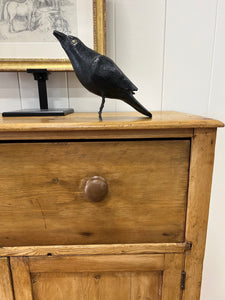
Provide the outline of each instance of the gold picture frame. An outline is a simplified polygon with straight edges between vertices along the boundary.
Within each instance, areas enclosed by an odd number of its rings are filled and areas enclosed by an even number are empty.
[[[49,71],[73,71],[73,69],[69,59],[64,59],[32,58],[4,58],[0,58],[0,71],[8,71],[6,72],[15,71],[25,71],[28,69],[46,69]],[[94,49],[98,52],[102,54],[106,54],[106,0],[93,0],[93,31]]]

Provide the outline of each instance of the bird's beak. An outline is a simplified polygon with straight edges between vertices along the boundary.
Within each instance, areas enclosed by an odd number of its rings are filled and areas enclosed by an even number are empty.
[[[53,34],[60,42],[60,43],[64,42],[67,38],[67,35],[61,32],[55,30],[54,29]]]

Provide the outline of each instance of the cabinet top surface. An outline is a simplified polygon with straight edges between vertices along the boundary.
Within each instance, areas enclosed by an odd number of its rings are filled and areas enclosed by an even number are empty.
[[[167,111],[161,112],[157,111],[152,113],[153,115],[152,119],[145,117],[138,113],[134,112],[123,112],[109,113],[107,112],[103,113],[103,121],[99,121],[97,113],[74,113],[66,116],[48,117],[0,117],[0,131],[51,131],[58,130],[56,131],[73,130],[110,130],[121,129],[119,130],[128,129],[159,129],[182,128],[207,128],[224,127],[223,123],[217,120],[198,116],[184,113]]]

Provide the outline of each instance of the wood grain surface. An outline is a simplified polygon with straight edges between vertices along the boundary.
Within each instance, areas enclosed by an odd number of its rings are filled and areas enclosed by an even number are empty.
[[[24,257],[11,257],[10,260],[10,264],[12,275],[13,283],[13,287],[15,298],[15,300],[33,300],[32,289],[31,281],[28,258]]]
[[[196,129],[194,138],[192,144],[190,174],[187,215],[186,240],[193,242],[192,250],[186,253],[185,268],[187,274],[186,279],[186,287],[184,291],[184,295],[183,300],[198,300],[200,296],[203,260],[204,258],[205,244],[207,229],[209,206],[214,157],[214,153],[216,138],[216,129]]]
[[[69,245],[47,246],[31,246],[9,247],[0,247],[0,256],[4,257],[5,256],[47,256],[52,255],[50,256],[81,255],[93,255],[106,254],[104,255],[113,254],[121,255],[126,254],[143,254],[166,253],[183,253],[188,250],[190,250],[190,243],[155,243],[149,244],[143,243],[141,244],[119,244],[91,245]]]
[[[71,300],[77,299],[82,300],[127,300],[148,299],[159,300],[160,288],[161,281],[160,280],[161,272],[112,272],[104,273],[99,272],[95,273],[40,273],[32,274],[34,300],[64,300],[62,299]]]
[[[29,141],[46,140],[97,140],[102,139],[106,140],[113,139],[139,139],[162,138],[189,138],[193,137],[193,129],[189,128],[183,129],[178,129],[163,129],[131,130],[126,129],[121,131],[115,130],[106,130],[102,131],[98,130],[88,130],[74,131],[70,130],[66,131],[35,131],[35,134],[31,131],[10,132],[6,131],[0,133],[0,141],[12,141],[25,140]]]
[[[190,140],[152,140],[144,141],[75,142],[45,143],[5,143],[0,145],[1,166],[0,173],[1,190],[0,199],[0,240],[1,246],[11,246],[40,245],[134,243],[183,242],[184,238],[190,147]],[[84,187],[87,179],[96,175],[105,178],[108,184],[108,194],[102,202],[92,203],[84,196]]]
[[[34,132],[39,131],[65,131],[98,130],[102,131],[107,130],[131,130],[164,129],[175,128],[179,129],[184,128],[200,128],[221,127],[225,125],[222,122],[212,119],[179,112],[165,112],[158,111],[152,112],[153,116],[152,119],[145,117],[139,113],[135,112],[123,112],[111,113],[105,112],[103,115],[103,122],[99,121],[97,113],[76,113],[65,116],[57,117],[0,117],[0,132],[9,132],[30,131]]]
[[[162,295],[162,300],[171,300],[175,299],[180,300],[181,298],[181,274],[184,267],[184,256],[180,254],[166,254],[165,257],[165,268],[163,276]]]
[[[113,255],[107,256],[100,255],[96,256],[77,257],[55,258],[42,258],[38,257],[29,259],[33,288],[34,300],[45,299],[49,300],[62,299],[73,300],[71,299],[102,300],[108,299],[115,300],[123,300],[152,299],[156,300],[160,299],[162,280],[164,265],[164,255],[125,255],[121,257],[117,255]]]
[[[11,278],[10,270],[9,265],[8,259],[7,257],[3,257],[1,258],[0,259],[0,299],[3,300],[14,300],[12,285]]]
[[[164,300],[180,300],[180,278],[184,260],[184,254],[154,254],[152,255],[93,255],[57,257],[15,257],[10,259],[15,293],[15,300],[26,299],[40,300],[43,299],[47,300],[82,299],[90,300],[94,299],[99,300],[103,299],[122,300],[126,299],[131,300],[143,299]]]
[[[164,270],[164,254],[153,254],[148,255],[142,254],[144,255],[125,255],[121,256],[115,255],[79,256],[53,257],[29,257],[29,267],[31,273],[42,273],[49,272],[47,273],[62,272],[104,272],[120,271],[122,272],[133,271],[133,270],[137,271]]]

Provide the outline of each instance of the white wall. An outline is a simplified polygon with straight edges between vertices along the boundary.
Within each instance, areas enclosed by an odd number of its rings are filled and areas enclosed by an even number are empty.
[[[107,47],[108,55],[113,58],[127,75],[140,88],[137,97],[149,110],[176,110],[218,118],[225,123],[225,0],[107,0]],[[224,199],[225,191],[225,129],[219,129],[216,150],[216,154],[209,222],[206,252],[204,267],[201,300],[225,300],[225,294],[225,203]],[[83,89],[72,73],[51,73],[48,83],[48,94],[52,107],[74,107],[75,111],[97,111],[100,104],[99,98],[91,94]],[[36,84],[29,73],[0,73],[0,111],[23,108],[38,107],[38,102]],[[133,110],[128,105],[116,100],[108,100],[104,109],[110,111]]]

